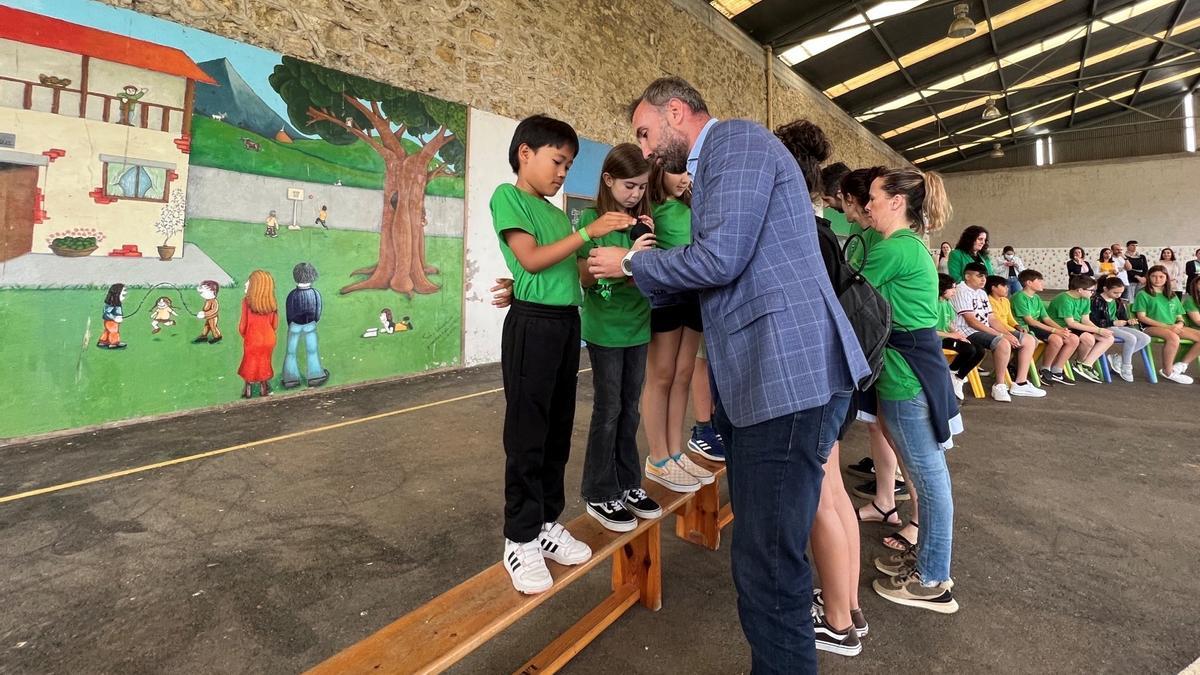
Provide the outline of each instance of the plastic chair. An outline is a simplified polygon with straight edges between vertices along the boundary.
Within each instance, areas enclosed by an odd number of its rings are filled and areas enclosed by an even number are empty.
[[[968,374],[967,381],[971,387],[972,393],[976,399],[981,399],[985,398],[985,391],[977,367]],[[943,352],[949,363],[958,355],[955,350],[943,348]]]
[[[1152,336],[1150,344],[1143,350],[1143,355],[1144,361],[1146,361],[1151,383],[1158,384],[1158,373],[1153,354],[1152,347],[1157,344],[1162,344],[1165,342],[1160,338]],[[1195,343],[1192,340],[1180,338],[1180,347],[1191,346]]]

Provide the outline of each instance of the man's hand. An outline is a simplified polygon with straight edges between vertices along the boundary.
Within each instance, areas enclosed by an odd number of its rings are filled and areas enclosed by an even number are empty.
[[[504,308],[510,306],[512,301],[512,290],[514,282],[511,278],[496,278],[496,285],[488,290],[493,293],[492,305],[498,308]]]
[[[626,277],[621,267],[622,259],[630,250],[620,247],[597,247],[590,251],[588,259],[588,272],[597,278],[608,278],[621,279]]]

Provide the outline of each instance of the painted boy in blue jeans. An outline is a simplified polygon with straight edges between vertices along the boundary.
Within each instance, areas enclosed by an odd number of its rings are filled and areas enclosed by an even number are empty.
[[[300,262],[293,268],[293,276],[298,286],[288,294],[286,301],[286,316],[288,323],[288,333],[282,380],[283,388],[293,388],[300,385],[300,377],[297,359],[298,342],[303,334],[306,353],[306,378],[309,388],[323,385],[329,378],[329,371],[321,367],[316,328],[321,316],[323,305],[321,295],[312,285],[319,276],[314,266],[307,262]]]

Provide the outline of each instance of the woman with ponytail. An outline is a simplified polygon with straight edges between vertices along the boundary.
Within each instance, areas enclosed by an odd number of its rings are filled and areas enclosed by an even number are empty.
[[[952,445],[952,435],[962,430],[958,404],[937,332],[939,276],[921,235],[941,229],[953,213],[940,175],[909,169],[892,169],[872,181],[866,213],[882,240],[873,246],[862,274],[893,306],[893,329],[884,358],[883,370],[876,385],[880,415],[921,501],[921,535],[915,550],[875,560],[876,567],[888,577],[874,581],[875,592],[892,602],[943,613],[955,613],[959,607],[951,592],[950,564],[953,528],[953,506],[950,477],[943,451]]]

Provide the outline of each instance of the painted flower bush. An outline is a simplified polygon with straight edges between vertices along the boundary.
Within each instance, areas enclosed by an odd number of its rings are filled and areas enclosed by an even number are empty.
[[[46,237],[46,241],[51,248],[55,248],[71,250],[85,250],[98,247],[105,239],[104,233],[94,228],[74,228],[74,229],[53,233]]]

